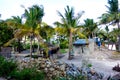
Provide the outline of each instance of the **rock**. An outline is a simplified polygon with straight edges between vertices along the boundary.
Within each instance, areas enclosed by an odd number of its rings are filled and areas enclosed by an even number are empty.
[[[25,61],[21,62],[20,61],[21,70],[22,68],[26,68],[35,67],[33,66],[37,67],[38,71],[39,71],[43,70],[46,74],[47,79],[49,80],[53,79],[51,78],[56,76],[63,77],[70,77],[68,76],[76,78],[80,75],[84,76],[89,80],[99,80],[103,78],[104,74],[100,73],[97,73],[95,70],[95,69],[90,68],[86,66],[82,67],[77,67],[73,64],[70,64],[58,61],[57,60],[53,61],[53,64],[49,59],[39,58],[37,59],[32,60],[28,62]]]
[[[48,72],[48,68],[45,68],[44,71],[47,72]]]
[[[64,64],[60,66],[60,69],[64,71],[65,69],[65,65]]]
[[[112,80],[120,80],[120,73],[115,75],[112,77]]]
[[[93,75],[97,72],[93,69],[90,71],[92,75]]]
[[[49,68],[50,66],[50,64],[47,64],[46,67]]]
[[[97,73],[99,78],[102,79],[103,79],[104,75],[103,73]]]
[[[52,67],[48,70],[52,71],[56,70]]]

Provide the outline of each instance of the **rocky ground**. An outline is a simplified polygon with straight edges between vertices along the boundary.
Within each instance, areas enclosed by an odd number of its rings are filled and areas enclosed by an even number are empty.
[[[71,63],[75,65],[76,66],[81,68],[83,65],[83,67],[89,64],[93,65],[92,66],[91,71],[94,71],[98,73],[103,73],[104,75],[104,79],[101,80],[106,80],[106,78],[109,78],[107,77],[112,76],[116,74],[120,74],[120,73],[117,72],[112,70],[112,69],[115,65],[120,64],[120,54],[115,52],[116,51],[111,51],[103,47],[100,49],[100,50],[96,48],[94,52],[90,54],[76,54],[72,60],[68,60],[68,55],[67,53],[63,55],[65,56],[59,59],[57,59],[57,60],[64,63],[71,64]],[[25,51],[25,54],[17,54],[17,58],[19,59],[23,59],[24,56],[28,55]],[[6,79],[0,78],[0,80],[4,80]],[[51,71],[51,66],[50,69]]]
[[[83,54],[78,54],[74,56],[74,59],[70,60],[68,60],[68,54],[65,54],[65,56],[59,60],[67,63],[72,63],[79,67],[80,67],[84,64],[88,65],[86,64],[92,64],[92,68],[96,70],[98,72],[104,73],[104,76],[105,78],[111,75],[112,76],[116,74],[120,74],[117,72],[112,70],[112,69],[115,65],[120,64],[120,56],[119,58],[120,54],[115,54],[115,51],[111,51],[105,48],[101,48],[101,50],[97,49],[92,53],[90,54],[85,54],[81,55]]]

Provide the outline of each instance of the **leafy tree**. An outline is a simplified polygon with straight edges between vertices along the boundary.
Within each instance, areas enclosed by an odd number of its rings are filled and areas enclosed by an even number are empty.
[[[119,30],[120,30],[120,25],[119,24],[120,20],[120,16],[119,5],[118,0],[108,0],[108,6],[106,6],[108,9],[107,13],[104,13],[101,18],[101,21],[99,21],[103,24],[116,25],[117,25]],[[119,39],[118,42],[118,51],[120,51],[120,35],[118,34]]]
[[[84,12],[79,13],[76,17],[74,13],[74,8],[71,7],[71,9],[68,5],[65,9],[65,14],[64,15],[58,11],[58,14],[61,18],[61,22],[55,22],[55,25],[57,25],[57,27],[61,27],[58,29],[62,29],[65,33],[64,35],[70,36],[69,37],[69,54],[68,59],[69,59],[73,58],[71,56],[72,45],[73,39],[72,40],[73,36],[73,32],[75,31],[75,27],[76,29],[80,27],[79,24],[79,20],[82,15]],[[80,34],[80,31],[79,32]]]
[[[85,24],[84,25],[84,31],[83,31],[87,36],[88,37],[94,38],[92,37],[94,37],[96,33],[95,34],[97,27],[98,29],[97,24],[98,23],[95,23],[93,19],[88,19],[84,20]]]
[[[37,37],[39,42],[41,42],[39,41],[43,42],[43,40],[39,32],[40,30],[40,25],[42,21],[42,17],[44,16],[44,9],[42,5],[41,6],[35,5],[32,6],[32,7],[27,10],[26,8],[25,11],[24,16],[26,19],[25,25],[28,26],[29,30],[28,31],[30,38],[30,43],[31,47],[30,45],[30,52],[32,56],[32,42],[33,38]]]
[[[19,29],[19,26],[23,25],[22,24],[22,17],[16,16],[12,16],[12,18],[11,19],[7,19],[8,26],[10,26],[13,30],[14,32],[14,36]],[[14,43],[18,44],[16,45],[17,47],[17,51],[20,53],[22,49],[21,50],[22,46],[21,44],[20,40],[21,42],[21,37],[18,37],[13,44],[15,47]]]
[[[8,40],[9,42],[9,39],[13,38],[13,32],[12,28],[11,28],[8,26],[7,25],[5,22],[6,21],[1,20],[0,23],[0,46],[4,46],[2,45],[5,44]]]
[[[42,25],[40,25],[42,21],[42,17],[44,16],[44,11],[43,6],[34,5],[31,7],[27,9],[29,10],[25,9],[25,13],[23,14],[23,18],[24,16],[26,20],[24,24],[20,24],[16,22],[16,24],[13,23],[15,22],[9,22],[8,20],[8,24],[14,26],[18,25],[16,26],[19,28],[15,31],[14,38],[7,43],[5,44],[7,45],[13,41],[17,38],[21,38],[26,35],[30,37],[30,53],[32,57],[32,41],[36,36],[38,40],[38,42],[42,42],[43,44],[43,40],[41,36],[40,35],[40,31],[39,33],[40,29],[40,26]],[[39,51],[39,47],[38,45],[38,49]]]
[[[113,31],[110,32],[109,35],[110,42],[115,43],[117,40],[118,35],[120,34],[120,30],[119,29],[115,29],[114,27]],[[113,43],[112,46],[113,48]],[[117,48],[119,47],[115,47]],[[111,49],[112,49],[112,48],[111,47]],[[119,49],[117,49],[117,50],[118,50]]]
[[[52,38],[55,33],[54,32],[54,28],[46,23],[44,22],[42,22],[41,24],[40,31],[40,36],[41,34],[42,38],[46,40],[46,42],[50,42],[51,36]]]

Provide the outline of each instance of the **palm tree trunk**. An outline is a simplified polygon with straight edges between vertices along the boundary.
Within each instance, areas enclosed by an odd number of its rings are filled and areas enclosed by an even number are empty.
[[[33,42],[34,45],[32,45],[32,51],[34,54],[35,50],[35,39],[34,37]]]
[[[20,39],[18,39],[18,46],[17,50],[20,54],[21,50],[21,46]]]
[[[32,36],[30,36],[30,56],[32,59]]]
[[[118,34],[118,50],[120,53],[120,34]],[[118,29],[120,29],[120,27],[119,22],[117,23]]]
[[[37,50],[37,54],[40,54],[40,46],[39,45],[40,41],[38,39],[38,45]]]
[[[70,28],[69,40],[69,52],[68,59],[71,60],[72,58],[71,54],[72,46],[72,32]]]
[[[113,44],[112,42],[111,51],[113,48]]]

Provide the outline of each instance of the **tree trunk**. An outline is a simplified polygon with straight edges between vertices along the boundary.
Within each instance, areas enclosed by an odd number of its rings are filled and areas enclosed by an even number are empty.
[[[18,48],[17,50],[20,54],[21,50],[21,46],[20,39],[18,39]]]
[[[30,36],[30,56],[32,59],[32,36]]]
[[[72,58],[71,54],[72,48],[72,32],[70,28],[69,37],[69,51],[68,60],[71,60]]]
[[[40,45],[39,47],[40,41],[38,39],[38,43],[37,54],[40,54]]]
[[[35,50],[35,39],[34,37],[33,42],[34,45],[32,45],[32,51],[34,54]]]
[[[109,49],[109,41],[108,43],[108,51]]]
[[[111,51],[113,49],[113,45],[114,45],[112,42]]]
[[[118,50],[120,53],[120,34],[118,34]],[[120,30],[120,26],[118,21],[117,26],[118,26],[118,30]]]
[[[92,34],[91,38],[93,39],[94,35],[93,31]]]

